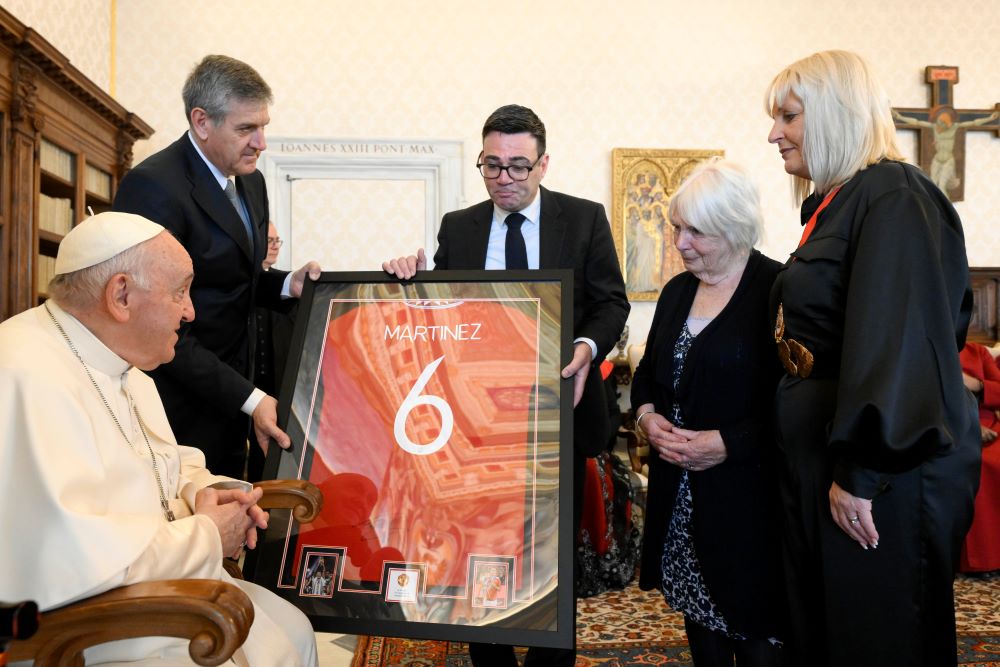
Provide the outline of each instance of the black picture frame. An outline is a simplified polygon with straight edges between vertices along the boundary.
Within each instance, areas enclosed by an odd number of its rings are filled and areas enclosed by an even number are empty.
[[[293,440],[289,451],[270,444],[264,479],[310,479],[325,492],[320,518],[304,527],[294,524],[288,511],[271,511],[270,525],[243,566],[247,577],[300,607],[318,631],[563,648],[574,647],[572,380],[559,376],[572,354],[572,272],[564,270],[528,271],[428,271],[402,282],[382,272],[324,272],[318,281],[307,281],[299,306],[279,402],[279,424]],[[330,567],[336,568],[332,588],[323,583]]]

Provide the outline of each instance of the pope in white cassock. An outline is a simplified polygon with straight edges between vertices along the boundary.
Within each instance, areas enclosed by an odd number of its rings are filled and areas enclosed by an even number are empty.
[[[48,302],[0,323],[0,597],[7,600],[34,599],[44,611],[122,585],[157,579],[214,578],[238,584],[254,602],[255,618],[247,641],[234,659],[255,666],[316,665],[315,636],[307,618],[292,605],[253,583],[232,581],[223,571],[222,558],[256,546],[256,529],[266,527],[267,515],[256,504],[261,491],[214,490],[210,485],[227,479],[210,474],[200,450],[176,444],[152,380],[144,372],[172,359],[180,324],[195,317],[188,291],[193,278],[192,263],[183,246],[159,225],[132,214],[103,213],[82,222],[61,241]],[[148,638],[108,643],[86,651],[87,665],[142,660],[158,665],[191,665],[186,641],[170,638]]]

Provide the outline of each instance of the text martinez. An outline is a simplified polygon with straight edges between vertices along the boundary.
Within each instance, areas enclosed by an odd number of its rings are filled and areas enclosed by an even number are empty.
[[[436,325],[398,325],[393,328],[386,324],[385,335],[385,340],[418,341],[435,341],[456,340],[461,341],[482,340],[479,334],[482,323],[463,323],[452,326]]]

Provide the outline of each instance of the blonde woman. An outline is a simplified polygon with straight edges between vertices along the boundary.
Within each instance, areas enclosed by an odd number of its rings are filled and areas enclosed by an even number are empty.
[[[789,654],[794,665],[853,667],[896,665],[937,667],[957,664],[952,582],[963,537],[969,526],[979,474],[979,437],[975,401],[963,385],[958,353],[963,344],[972,304],[961,221],[945,195],[920,170],[899,161],[889,100],[864,59],[847,51],[825,51],[797,61],[774,77],[764,103],[774,122],[768,140],[776,146],[802,205],[803,238],[776,280],[772,298],[776,341],[787,372],[778,385],[776,406],[785,522],[785,569],[790,602]]]

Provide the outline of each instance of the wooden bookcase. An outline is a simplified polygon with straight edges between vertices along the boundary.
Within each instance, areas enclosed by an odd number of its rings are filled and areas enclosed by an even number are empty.
[[[0,320],[39,304],[43,298],[60,240],[68,229],[88,215],[88,207],[96,213],[109,209],[115,189],[132,162],[132,148],[136,140],[148,138],[154,130],[140,118],[129,112],[79,71],[46,40],[0,6]]]
[[[969,341],[990,345],[1000,341],[1000,267],[970,267],[970,278],[973,294],[973,311],[967,337]]]

